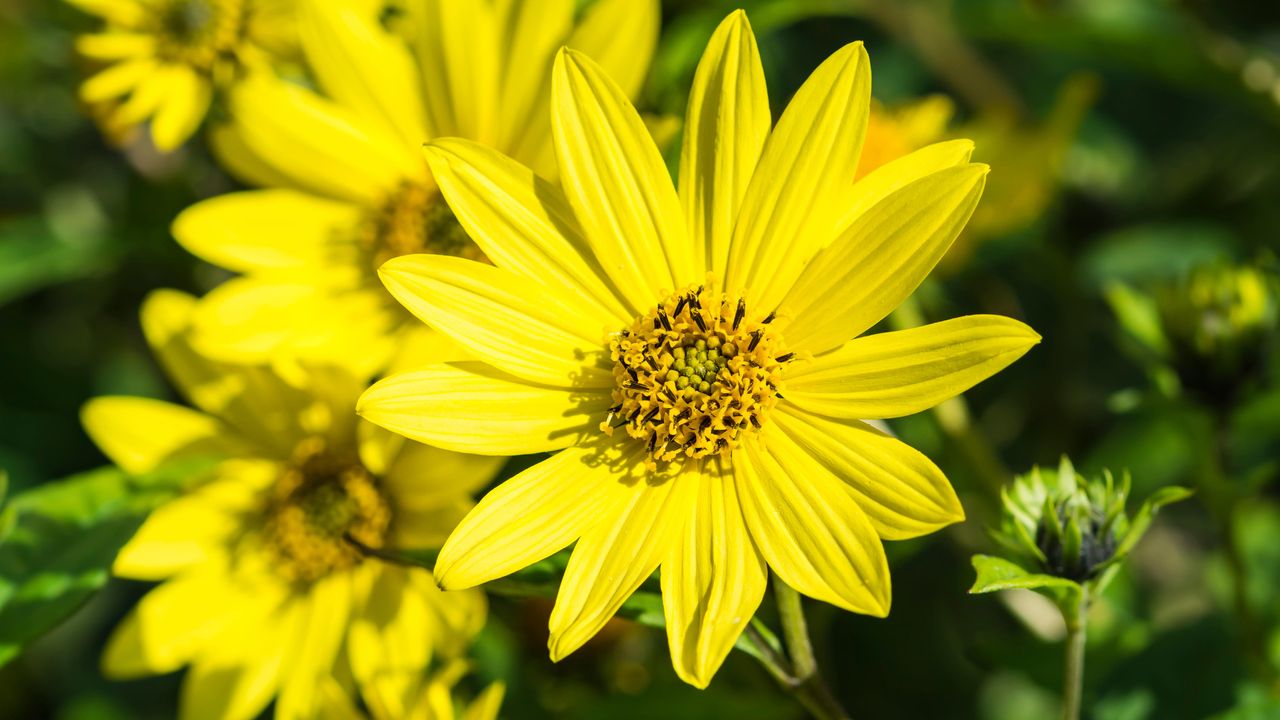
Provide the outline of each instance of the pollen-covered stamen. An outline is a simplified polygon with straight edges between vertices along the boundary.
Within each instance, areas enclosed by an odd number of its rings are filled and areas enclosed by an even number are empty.
[[[363,558],[351,540],[364,547],[377,548],[383,546],[391,518],[390,508],[375,479],[354,456],[332,453],[320,438],[310,438],[297,445],[292,460],[275,484],[264,530],[267,544],[279,562],[279,571],[290,579],[301,582],[312,582],[332,572],[354,566]]]
[[[486,258],[459,223],[440,193],[414,183],[403,183],[383,204],[380,210],[367,220],[364,236],[364,244],[370,255],[371,266],[375,269],[390,259],[404,255],[420,253],[444,254],[482,261]]]
[[[234,55],[246,32],[247,10],[245,0],[159,0],[154,5],[154,27],[152,31],[159,39],[159,52],[162,57],[181,62],[204,71],[210,71],[219,60]]]
[[[766,325],[774,318],[752,319],[745,301],[699,286],[675,294],[612,338],[610,345],[616,383],[613,406],[599,428],[607,434],[624,425],[629,435],[645,442],[651,465],[683,457],[696,458],[732,452],[744,430],[760,430],[777,399],[783,365],[795,355],[784,351],[780,337]]]

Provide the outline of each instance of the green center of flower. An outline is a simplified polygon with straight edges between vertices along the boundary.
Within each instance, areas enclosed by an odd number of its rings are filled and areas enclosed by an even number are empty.
[[[371,255],[371,263],[375,269],[390,259],[404,255],[421,253],[444,254],[485,262],[485,256],[464,230],[439,192],[411,183],[405,183],[392,194],[378,211],[369,219],[365,236],[365,244]]]
[[[600,429],[607,434],[622,426],[630,436],[646,443],[651,466],[683,457],[692,458],[729,454],[736,446],[743,431],[760,429],[778,398],[783,366],[794,357],[783,348],[780,336],[771,330],[772,314],[761,319],[750,314],[743,300],[698,286],[673,295],[611,339],[610,348],[616,384],[613,394],[614,405]]]
[[[309,438],[298,445],[290,463],[277,480],[267,515],[265,530],[267,543],[278,560],[281,572],[291,579],[302,582],[313,582],[333,572],[353,566],[363,558],[358,545],[375,549],[383,545],[391,519],[390,507],[373,476],[353,456],[331,453],[321,438]]]
[[[154,31],[158,39],[161,56],[206,71],[211,70],[217,61],[233,54],[240,43],[245,31],[247,13],[244,0],[162,0],[155,5],[156,23]]]

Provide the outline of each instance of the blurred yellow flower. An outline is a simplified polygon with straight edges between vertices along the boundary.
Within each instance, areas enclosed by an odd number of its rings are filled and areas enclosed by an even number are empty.
[[[698,67],[687,112],[678,194],[638,113],[604,70],[578,51],[562,50],[553,71],[552,122],[562,187],[482,145],[459,139],[436,140],[427,147],[432,170],[457,217],[494,265],[445,256],[417,255],[390,260],[380,272],[389,290],[410,310],[484,362],[435,365],[383,379],[363,395],[358,410],[365,418],[409,437],[468,453],[503,454],[561,451],[490,492],[453,532],[437,559],[436,578],[446,588],[470,588],[521,568],[576,542],[550,620],[550,656],[558,660],[587,642],[658,566],[674,669],[689,683],[706,686],[762,600],[768,567],[798,591],[852,611],[880,616],[889,612],[890,580],[881,540],[917,537],[964,518],[960,502],[941,471],[922,454],[860,420],[912,414],[952,397],[1008,365],[1040,339],[1025,325],[1006,318],[979,315],[857,339],[911,293],[947,250],[978,202],[987,168],[967,162],[973,146],[965,140],[932,145],[882,166],[854,184],[870,103],[870,65],[861,42],[843,47],[812,73],[773,128],[759,54],[745,14],[738,11],[718,27]]]
[[[82,84],[79,95],[89,105],[109,109],[98,119],[113,139],[124,137],[121,131],[149,121],[154,146],[163,151],[175,150],[194,134],[209,109],[216,85],[232,81],[245,66],[266,61],[270,51],[281,51],[292,28],[292,0],[66,0],[71,4],[104,20],[103,30],[76,38],[78,53],[103,68]]]
[[[119,554],[112,570],[121,577],[160,582],[114,632],[103,658],[104,671],[118,679],[165,673],[190,665],[182,693],[182,717],[253,718],[277,695],[277,717],[312,717],[318,712],[319,686],[329,676],[348,677],[397,716],[422,693],[418,686],[434,653],[456,657],[483,623],[486,610],[481,592],[441,593],[427,572],[369,560],[357,547],[435,548],[471,505],[470,493],[493,478],[501,459],[464,455],[411,443],[356,418],[351,410],[362,385],[344,369],[239,367],[213,362],[194,351],[187,339],[195,298],[165,290],[149,297],[142,310],[144,331],[160,361],[197,410],[146,398],[105,397],[92,400],[83,411],[84,426],[101,449],[125,471],[144,472],[176,458],[196,456],[217,461],[209,481],[157,509]]]
[[[197,343],[230,359],[256,359],[281,350],[309,359],[349,358],[356,347],[370,371],[379,370],[391,355],[400,329],[414,324],[377,281],[375,269],[386,260],[403,254],[429,252],[478,259],[482,257],[442,200],[420,151],[424,141],[436,136],[458,136],[489,144],[548,174],[554,172],[548,112],[550,66],[555,49],[565,44],[601,56],[632,96],[640,89],[658,33],[657,0],[598,0],[575,26],[572,0],[537,0],[454,2],[434,0],[413,5],[391,33],[378,22],[375,4],[360,0],[301,3],[299,34],[320,93],[263,75],[249,80],[230,95],[231,124],[214,133],[215,146],[226,165],[245,181],[270,188],[224,195],[195,205],[176,219],[173,234],[189,251],[215,264],[245,274],[218,287],[203,300],[197,318]]]
[[[954,105],[948,96],[932,95],[892,107],[887,107],[873,99],[868,119],[865,141],[856,176],[860,178],[882,165],[944,138],[949,123],[954,113]]]

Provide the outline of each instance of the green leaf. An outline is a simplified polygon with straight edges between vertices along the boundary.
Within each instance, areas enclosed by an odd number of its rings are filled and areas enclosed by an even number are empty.
[[[117,551],[128,541],[149,512],[210,465],[210,461],[202,459],[173,465],[143,476],[130,476],[117,468],[105,468],[39,486],[17,495],[5,506],[3,523],[11,524],[0,546],[0,667],[15,657],[26,645],[63,621],[106,583]]]
[[[1077,593],[1081,589],[1078,584],[1069,580],[1048,575],[1028,572],[1020,566],[1002,558],[984,555],[975,555],[971,560],[977,576],[969,592],[973,594],[977,594],[1009,589],[1044,589]]]

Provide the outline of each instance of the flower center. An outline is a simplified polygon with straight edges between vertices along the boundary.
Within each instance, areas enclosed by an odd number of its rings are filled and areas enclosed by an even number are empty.
[[[729,455],[745,429],[759,429],[778,398],[783,366],[795,356],[784,351],[780,336],[769,328],[774,315],[760,319],[750,316],[744,301],[700,286],[673,295],[610,340],[616,386],[613,392],[614,405],[600,429],[607,434],[624,425],[629,436],[646,442],[651,466],[681,457],[698,458],[715,454]]]
[[[207,71],[221,58],[233,54],[244,34],[247,14],[244,0],[162,0],[156,7],[156,34],[160,41],[160,56]]]
[[[484,255],[463,229],[440,193],[412,183],[404,183],[383,205],[381,209],[369,218],[365,235],[365,244],[370,253],[374,269],[393,258],[408,254],[427,253],[451,255],[485,262]]]
[[[297,581],[312,582],[330,573],[356,565],[363,557],[351,540],[371,549],[383,546],[391,516],[390,507],[372,475],[353,456],[332,454],[320,438],[309,438],[298,445],[290,464],[277,480],[267,515],[266,536],[268,546],[274,551],[284,574]]]

